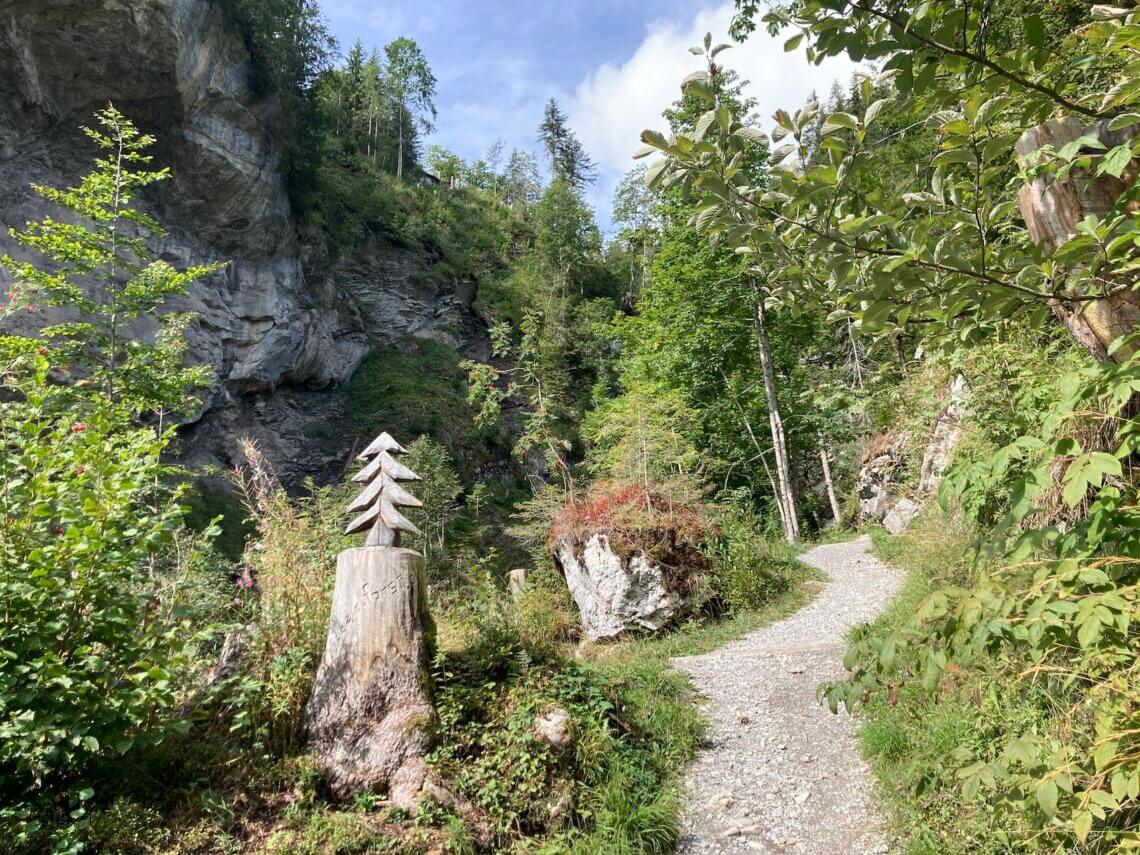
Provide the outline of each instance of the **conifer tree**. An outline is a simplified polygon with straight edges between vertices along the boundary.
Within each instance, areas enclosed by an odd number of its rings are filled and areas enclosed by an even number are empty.
[[[568,120],[555,99],[551,98],[546,105],[544,117],[539,129],[539,137],[550,159],[552,178],[561,178],[577,190],[596,179],[596,167],[568,125]]]

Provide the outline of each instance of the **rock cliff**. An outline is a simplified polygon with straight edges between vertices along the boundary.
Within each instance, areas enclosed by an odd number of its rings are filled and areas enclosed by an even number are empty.
[[[226,260],[227,268],[195,286],[181,306],[201,316],[189,335],[193,359],[213,367],[217,379],[195,424],[185,429],[187,454],[192,462],[230,464],[236,435],[258,438],[286,481],[333,474],[351,440],[345,428],[344,397],[334,388],[348,378],[373,346],[394,344],[404,334],[443,338],[465,350],[483,351],[486,333],[470,308],[473,286],[421,275],[432,261],[418,252],[376,244],[343,259],[328,259],[320,236],[304,236],[294,216],[279,166],[282,155],[282,118],[279,103],[251,87],[250,57],[241,35],[214,0],[0,0],[0,251],[18,255],[7,230],[52,212],[30,188],[30,184],[70,185],[89,169],[96,152],[78,129],[110,101],[158,141],[155,163],[170,167],[174,179],[158,184],[140,203],[170,231],[151,248],[176,266]],[[49,322],[65,315],[53,310]]]

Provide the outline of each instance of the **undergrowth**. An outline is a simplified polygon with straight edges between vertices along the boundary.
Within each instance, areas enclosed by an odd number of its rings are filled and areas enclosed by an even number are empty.
[[[891,822],[893,842],[898,851],[914,855],[1032,851],[1025,817],[1002,810],[983,793],[964,794],[958,772],[964,751],[981,757],[999,754],[1008,733],[1047,727],[1049,699],[999,679],[1002,669],[996,661],[978,661],[970,673],[950,671],[930,693],[915,676],[921,672],[918,656],[903,650],[892,665],[883,690],[872,694],[861,709],[861,745],[878,778],[881,801]],[[969,587],[978,570],[973,563],[975,530],[961,516],[930,507],[914,521],[904,536],[892,537],[879,528],[871,532],[876,556],[908,573],[902,593],[874,623],[854,629],[851,644],[876,643],[909,627],[919,604],[934,591],[950,586]]]
[[[269,471],[250,448],[251,469],[240,479],[259,535],[246,552],[235,587],[250,625],[233,631],[253,655],[194,705],[191,730],[100,772],[84,843],[93,851],[186,853],[465,853],[478,851],[634,855],[672,851],[680,819],[679,777],[704,735],[704,725],[687,678],[672,669],[669,657],[707,650],[803,604],[813,571],[795,563],[790,548],[738,544],[709,559],[714,575],[729,560],[761,564],[738,572],[734,585],[763,580],[756,608],[739,603],[714,620],[695,616],[666,634],[603,645],[578,644],[578,616],[563,581],[551,569],[531,571],[525,588],[512,597],[502,588],[502,568],[491,557],[435,592],[433,613],[438,631],[433,674],[441,737],[428,763],[491,832],[490,844],[478,845],[481,832],[451,810],[430,804],[407,816],[367,793],[346,804],[329,801],[318,772],[305,756],[298,729],[328,598],[331,548],[341,543],[337,514],[330,514],[327,490],[291,502],[276,488]],[[534,719],[556,708],[568,712],[570,741],[561,749],[537,738]]]

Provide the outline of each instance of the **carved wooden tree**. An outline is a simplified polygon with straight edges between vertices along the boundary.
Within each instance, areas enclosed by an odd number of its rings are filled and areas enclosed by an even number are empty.
[[[367,485],[348,509],[359,513],[347,527],[346,534],[369,530],[364,547],[343,550],[338,557],[334,595],[326,646],[305,716],[310,743],[334,795],[342,798],[361,791],[387,793],[394,805],[412,809],[423,787],[427,771],[425,756],[431,748],[437,719],[430,692],[429,648],[432,626],[427,607],[423,556],[399,545],[400,533],[418,531],[398,508],[422,506],[400,483],[420,479],[393,457],[405,451],[388,433],[381,433],[359,457],[366,465],[353,480]]]

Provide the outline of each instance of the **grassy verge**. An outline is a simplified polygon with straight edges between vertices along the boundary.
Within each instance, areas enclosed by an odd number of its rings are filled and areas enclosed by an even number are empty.
[[[997,680],[998,663],[977,662],[968,676],[944,679],[933,693],[923,689],[914,658],[901,655],[885,691],[874,694],[861,712],[861,746],[877,777],[880,801],[891,827],[892,850],[914,855],[1027,851],[1024,818],[981,796],[964,796],[956,772],[964,751],[983,758],[1001,750],[1007,735],[1043,726],[1047,713],[1043,705]],[[880,530],[872,532],[876,556],[908,572],[904,589],[894,604],[870,626],[854,631],[853,642],[867,635],[880,638],[909,626],[915,608],[930,592],[948,585],[968,585],[976,572],[972,565],[972,531],[960,520],[932,509],[916,520],[905,535],[893,538]]]

